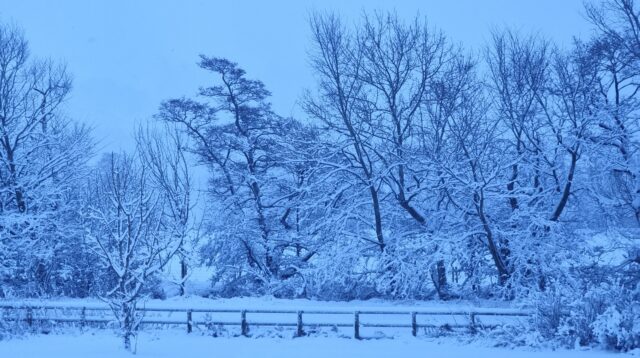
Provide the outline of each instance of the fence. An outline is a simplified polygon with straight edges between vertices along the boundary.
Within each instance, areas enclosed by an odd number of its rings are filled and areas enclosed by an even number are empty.
[[[304,336],[307,329],[316,329],[322,327],[331,327],[352,329],[353,338],[362,339],[361,328],[393,328],[410,330],[413,336],[417,336],[420,328],[431,328],[451,330],[462,329],[474,334],[480,329],[494,328],[511,321],[529,317],[530,313],[524,311],[508,310],[469,310],[465,311],[427,310],[402,311],[390,310],[362,310],[358,311],[340,310],[286,310],[175,308],[138,308],[143,315],[140,325],[168,325],[185,327],[190,334],[196,326],[204,325],[225,326],[239,326],[241,335],[248,336],[250,327],[287,327],[295,329],[295,336]],[[2,315],[1,319],[5,321],[21,321],[32,327],[37,322],[47,322],[53,325],[68,323],[83,327],[89,325],[111,325],[115,320],[110,308],[93,306],[0,305]],[[176,320],[174,316],[181,316]],[[334,318],[330,322],[327,318]]]

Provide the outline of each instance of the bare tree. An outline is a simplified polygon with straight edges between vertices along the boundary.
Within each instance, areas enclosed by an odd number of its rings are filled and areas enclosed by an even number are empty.
[[[530,224],[531,217],[539,216],[538,211],[547,210],[540,205],[545,201],[541,197],[545,189],[545,165],[550,165],[549,171],[556,175],[555,158],[546,151],[548,141],[544,131],[545,123],[543,119],[544,108],[539,101],[548,96],[551,80],[551,45],[545,40],[536,36],[525,36],[508,31],[494,31],[492,43],[486,54],[486,60],[489,67],[489,92],[493,101],[494,114],[507,134],[504,150],[511,160],[509,179],[505,188],[509,196],[508,201],[510,212],[506,221],[510,225],[501,229],[505,232],[497,243],[499,253],[498,270],[502,274],[500,282],[504,284],[515,269],[516,261],[512,257],[513,237],[528,237],[527,228]],[[529,265],[533,265],[533,258],[527,260]],[[520,246],[522,241],[514,244]]]
[[[286,269],[292,243],[287,234],[288,230],[287,211],[291,212],[289,202],[297,195],[292,183],[294,178],[284,165],[288,151],[286,138],[288,126],[291,121],[277,116],[272,110],[267,100],[270,94],[262,82],[246,78],[245,72],[236,64],[226,59],[201,56],[200,67],[217,76],[215,85],[200,89],[200,102],[186,99],[169,100],[162,104],[158,118],[168,123],[176,124],[190,139],[189,147],[210,170],[212,175],[209,188],[216,209],[226,220],[211,221],[211,226],[216,233],[212,248],[212,258],[223,257],[227,262],[220,266],[238,267],[238,257],[244,257],[249,268],[248,276],[240,273],[236,288],[242,290],[257,285],[256,289],[263,289],[275,281],[291,277],[292,269]],[[218,255],[223,246],[228,255]],[[241,280],[252,280],[251,284]]]
[[[180,249],[177,254],[180,261],[180,279],[179,283],[180,295],[186,295],[185,286],[189,273],[189,267],[192,263],[193,250],[198,240],[199,219],[195,217],[195,209],[196,205],[193,199],[193,181],[189,162],[186,156],[186,143],[177,129],[167,126],[162,131],[155,128],[141,126],[136,133],[136,139],[141,158],[148,166],[152,185],[163,199],[166,207],[165,212],[167,220],[165,230],[175,244],[180,245]]]
[[[328,164],[350,176],[356,185],[365,187],[368,193],[372,217],[371,224],[375,234],[375,239],[361,238],[375,243],[382,252],[385,247],[380,192],[382,177],[374,150],[380,123],[373,115],[374,108],[364,99],[364,84],[360,78],[363,65],[363,58],[355,39],[348,31],[338,16],[331,14],[314,14],[310,20],[314,47],[311,53],[311,61],[314,71],[319,75],[318,96],[313,99],[309,94],[305,102],[305,109],[311,117],[322,122],[325,127],[324,130],[332,133],[331,141],[335,143],[337,162]]]
[[[89,182],[84,217],[87,240],[100,260],[100,264],[106,269],[102,280],[113,283],[101,297],[110,305],[119,322],[125,349],[132,350],[131,339],[135,335],[142,317],[136,309],[150,277],[159,273],[171,259],[182,248],[182,240],[176,240],[172,222],[168,223],[165,209],[166,199],[153,188],[147,166],[134,156],[123,154],[112,154],[105,157],[96,169]]]
[[[63,115],[60,109],[71,90],[71,82],[65,67],[48,60],[35,60],[30,58],[28,44],[21,30],[14,26],[0,23],[0,229],[1,245],[7,246],[6,257],[1,261],[16,263],[15,271],[6,278],[11,281],[11,276],[27,277],[27,284],[48,285],[42,281],[47,275],[38,275],[35,270],[45,273],[52,271],[51,263],[56,245],[77,245],[77,226],[69,219],[76,203],[73,193],[82,174],[84,165],[91,155],[92,144],[87,128],[75,124]],[[46,289],[40,286],[37,290]]]
[[[500,224],[494,221],[496,216],[494,207],[501,195],[505,169],[509,167],[508,160],[501,156],[502,146],[499,122],[490,117],[490,103],[486,98],[483,84],[475,77],[474,72],[470,72],[467,78],[468,84],[460,94],[460,105],[451,115],[449,122],[450,128],[448,138],[450,142],[446,149],[445,160],[441,164],[449,186],[449,198],[469,222],[463,236],[481,237],[481,241],[490,253],[497,275],[499,283],[503,286],[512,274],[500,245],[501,238],[496,227]]]
[[[574,186],[577,164],[588,143],[589,137],[599,105],[597,68],[582,44],[577,42],[572,50],[565,54],[558,51],[552,56],[550,79],[547,85],[547,91],[538,93],[536,100],[541,109],[541,121],[537,129],[528,133],[532,150],[542,158],[543,165],[547,167],[545,176],[548,180],[545,188],[537,191],[538,198],[546,197],[542,201],[551,207],[541,207],[540,209],[547,212],[547,220],[552,223],[559,221],[566,208]],[[537,176],[533,182],[534,187],[539,184]]]
[[[585,3],[588,17],[599,31],[589,45],[589,52],[598,63],[600,92],[605,102],[598,124],[599,132],[593,133],[593,141],[606,147],[602,151],[613,150],[614,154],[600,164],[610,169],[600,172],[608,174],[602,178],[603,184],[593,190],[601,201],[612,201],[616,203],[614,210],[632,211],[637,223],[640,223],[640,174],[637,169],[638,154],[640,143],[636,140],[639,129],[637,111],[640,69],[640,57],[638,31],[639,15],[634,1],[626,0],[604,1],[598,5]]]
[[[493,98],[494,112],[501,125],[506,131],[504,153],[512,159],[509,180],[506,184],[510,213],[504,220],[510,225],[500,229],[505,233],[498,244],[508,272],[521,271],[525,277],[532,277],[532,272],[542,268],[540,255],[527,256],[524,243],[534,252],[539,245],[540,238],[548,236],[550,227],[559,222],[569,206],[569,200],[575,192],[579,159],[590,144],[595,116],[602,101],[598,99],[598,77],[595,62],[580,42],[576,42],[573,49],[567,53],[552,48],[548,42],[536,37],[525,37],[513,32],[494,32],[492,47],[486,52],[490,73],[490,92]],[[512,258],[512,246],[520,246],[518,257]],[[545,280],[543,274],[538,272],[538,283],[543,289]],[[520,237],[520,242],[514,242],[509,237]]]
[[[510,31],[498,32],[493,33],[493,41],[492,48],[487,51],[487,60],[490,71],[490,88],[495,102],[494,106],[500,119],[509,131],[512,145],[509,149],[516,160],[511,167],[511,178],[506,188],[510,192],[509,205],[514,212],[520,208],[520,202],[527,198],[519,198],[529,186],[533,186],[534,191],[539,189],[539,154],[534,145],[528,141],[537,141],[541,139],[537,132],[540,126],[539,119],[542,110],[538,103],[538,98],[544,97],[548,86],[550,63],[550,52],[549,45],[545,40],[535,37],[522,37],[518,34]],[[522,177],[531,172],[535,173],[532,178]],[[525,182],[529,180],[534,180],[531,184]]]
[[[363,94],[368,102],[373,104],[375,111],[373,115],[379,117],[379,135],[383,144],[374,150],[377,160],[383,163],[385,170],[384,181],[399,205],[421,228],[424,235],[429,235],[435,225],[429,222],[427,215],[434,211],[436,199],[425,195],[430,189],[427,184],[427,161],[420,151],[420,138],[417,130],[419,121],[428,115],[427,107],[429,102],[448,100],[448,98],[437,98],[437,87],[450,71],[466,70],[456,62],[461,55],[450,46],[444,36],[435,30],[430,30],[427,23],[416,18],[411,22],[405,23],[395,14],[376,14],[371,17],[365,16],[362,28],[357,37],[359,52],[363,60],[358,77],[364,84],[366,89]],[[448,294],[444,259],[436,262],[436,277],[434,284],[441,298],[447,298]]]
[[[587,17],[597,28],[599,32],[611,40],[619,43],[624,46],[627,51],[633,54],[636,58],[640,58],[640,13],[637,8],[634,0],[607,0],[596,2],[585,2],[584,5]]]

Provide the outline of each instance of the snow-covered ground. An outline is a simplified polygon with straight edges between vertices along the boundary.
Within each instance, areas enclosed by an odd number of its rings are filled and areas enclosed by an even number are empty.
[[[290,311],[295,313],[271,314],[250,313],[247,318],[252,322],[296,323],[295,311],[305,311],[304,323],[324,322],[344,324],[353,324],[352,314],[356,311],[364,312],[373,311],[398,312],[398,315],[367,315],[362,317],[362,323],[373,320],[378,323],[400,323],[407,324],[411,321],[408,312],[444,313],[440,315],[418,315],[418,324],[468,324],[468,312],[481,312],[519,313],[527,310],[520,307],[502,302],[438,301],[395,301],[375,300],[342,302],[334,301],[317,301],[305,299],[279,299],[271,297],[243,297],[227,299],[214,299],[195,296],[188,297],[174,297],[164,300],[155,299],[143,301],[138,304],[138,308],[157,309],[175,309],[179,310],[196,309],[217,309],[238,311],[234,313],[215,313],[215,320],[230,321],[239,321],[239,310],[281,310]],[[0,300],[0,305],[11,305],[15,306],[28,305],[55,307],[72,307],[105,308],[109,306],[97,299],[50,299],[48,300]],[[147,318],[180,320],[186,313],[174,313],[169,315],[158,312],[147,312]],[[195,322],[211,318],[209,314],[195,312],[192,317]],[[492,316],[483,316],[481,320],[484,324],[501,323],[504,319],[495,320]],[[343,312],[344,314],[329,315],[325,314],[310,314],[311,311],[322,311]],[[524,318],[510,318],[511,321],[518,321]]]
[[[438,334],[454,334],[454,332],[441,332],[428,327],[448,325],[457,329],[461,333],[467,333],[471,328],[470,312],[497,312],[508,313],[521,312],[519,308],[493,303],[461,301],[389,301],[379,300],[340,302],[318,301],[303,299],[290,300],[265,297],[222,299],[212,299],[195,296],[189,297],[175,297],[165,300],[149,300],[139,304],[139,308],[185,310],[181,312],[147,312],[144,319],[159,322],[173,322],[171,326],[187,329],[187,309],[200,309],[233,310],[233,312],[194,312],[191,317],[194,323],[193,328],[195,332],[229,337],[240,334],[240,310],[250,310],[246,315],[249,328],[249,334],[254,337],[294,337],[297,319],[295,311],[303,311],[304,331],[313,335],[324,335],[332,337],[353,337],[354,312],[360,311],[361,337],[411,337],[411,312],[418,312],[416,322],[420,326],[416,333],[420,336],[434,336]],[[107,308],[105,303],[95,299],[57,299],[55,300],[0,300],[0,305],[20,306],[25,305],[56,307],[61,309],[47,310],[37,310],[33,316],[41,318],[79,318],[80,309],[71,314],[65,307]],[[521,330],[527,317],[513,317],[477,315],[475,319],[475,326],[498,324],[510,326],[517,330]],[[87,310],[86,319],[112,319],[110,312]],[[401,325],[405,327],[371,327],[370,324]],[[257,313],[252,310],[273,310],[290,312],[281,312]],[[49,333],[53,327],[45,325],[40,331]],[[231,322],[236,324],[220,326],[212,322]],[[440,313],[435,315],[419,313],[423,312]],[[109,327],[117,326],[114,320]],[[370,313],[383,311],[387,314]]]
[[[250,338],[239,337],[239,326],[226,327],[223,331],[196,325],[192,334],[187,334],[182,326],[161,330],[156,325],[140,332],[137,342],[138,357],[254,357],[303,358],[326,357],[371,357],[489,357],[493,358],[508,357],[611,357],[611,353],[591,349],[565,351],[538,350],[522,347],[516,348],[492,347],[494,340],[466,335],[431,335],[426,331],[420,330],[417,337],[412,337],[409,329],[381,330],[370,328],[362,329],[362,336],[377,339],[352,340],[353,328],[318,330],[307,327],[312,331],[310,336],[294,338],[294,328],[280,329],[269,329],[251,326],[251,322],[270,321],[295,322],[295,315],[287,314],[265,317],[253,314],[247,316],[250,327]],[[522,307],[463,301],[456,302],[418,301],[392,302],[380,300],[344,302],[327,302],[307,300],[286,300],[269,297],[222,299],[213,299],[194,296],[190,297],[175,297],[165,300],[149,300],[142,305],[153,308],[198,309],[301,310],[305,311],[328,310],[339,312],[370,311],[402,312],[415,311],[444,312],[463,311],[516,311]],[[83,333],[77,328],[38,331],[54,333],[14,337],[0,342],[0,357],[61,357],[65,358],[86,357],[103,357],[114,358],[131,356],[122,349],[122,343],[112,328],[102,329],[92,329]],[[106,307],[100,300],[57,299],[53,300],[23,300],[17,301],[1,300],[0,304],[25,304],[64,307]],[[352,323],[352,316],[316,316],[305,314],[304,323],[313,325],[314,320],[345,320]],[[387,320],[397,320],[401,323],[408,323],[408,317],[391,315]],[[217,320],[236,321],[238,317],[215,316]],[[173,313],[168,319],[182,319],[183,313]],[[454,317],[460,324],[465,324],[466,317]],[[361,317],[363,323],[374,317]],[[194,321],[203,318],[194,314]]]
[[[354,311],[378,310],[382,309],[389,310],[409,311],[414,310],[439,310],[443,311],[460,310],[476,310],[505,311],[518,310],[522,308],[516,304],[510,304],[506,302],[490,301],[419,301],[415,300],[395,301],[389,301],[378,299],[363,301],[358,300],[350,301],[318,301],[306,299],[280,299],[267,296],[259,297],[215,298],[208,298],[197,296],[180,297],[176,296],[164,300],[156,299],[150,299],[140,303],[138,307],[159,308],[189,309],[204,308],[235,309],[270,309],[303,310],[324,309]],[[65,306],[106,307],[106,304],[98,299],[86,299],[55,298],[41,300],[35,299],[7,300],[0,300],[0,304],[16,305],[25,304],[56,306],[64,307]]]
[[[359,340],[324,337],[307,337],[291,339],[271,338],[216,338],[200,335],[188,335],[182,332],[172,331],[142,332],[137,339],[137,357],[144,358],[214,357],[231,358],[239,357],[264,358],[272,357],[283,358],[313,358],[364,357],[368,358],[389,357],[427,357],[450,358],[456,357],[527,358],[590,358],[613,357],[614,354],[597,350],[535,350],[528,348],[499,348],[480,343],[465,343],[452,338],[442,339],[412,338]],[[23,358],[55,357],[66,358],[109,358],[132,357],[130,353],[123,350],[120,339],[108,331],[98,331],[93,333],[58,335],[43,335],[5,341],[0,341],[0,357]]]

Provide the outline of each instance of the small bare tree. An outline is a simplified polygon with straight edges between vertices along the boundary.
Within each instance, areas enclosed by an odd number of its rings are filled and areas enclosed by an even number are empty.
[[[163,199],[167,223],[165,229],[166,233],[171,236],[174,245],[180,245],[181,249],[177,252],[180,262],[180,279],[179,283],[180,295],[186,295],[185,285],[188,277],[193,248],[197,244],[198,234],[198,226],[197,219],[194,214],[195,204],[192,197],[193,193],[192,176],[188,160],[186,156],[184,140],[181,136],[180,132],[170,126],[166,126],[161,130],[148,126],[139,128],[136,134],[136,138],[141,158],[149,167],[151,183]]]
[[[112,154],[104,158],[92,176],[88,188],[84,219],[87,239],[105,269],[104,281],[109,282],[111,287],[101,296],[111,307],[119,322],[125,349],[132,350],[131,339],[135,335],[142,317],[135,311],[139,301],[143,296],[143,290],[150,277],[160,272],[167,263],[182,247],[182,240],[174,240],[171,226],[167,224],[165,200],[152,186],[148,169],[136,157],[125,154]]]

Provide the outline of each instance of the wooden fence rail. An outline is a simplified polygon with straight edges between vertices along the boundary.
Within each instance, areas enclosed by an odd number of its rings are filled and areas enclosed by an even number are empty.
[[[188,334],[193,331],[194,326],[203,325],[228,326],[240,326],[240,333],[244,336],[248,336],[250,326],[257,327],[290,327],[295,328],[295,336],[305,336],[305,328],[325,327],[348,328],[353,328],[353,338],[361,339],[361,328],[407,328],[416,337],[420,328],[430,328],[467,329],[471,334],[476,333],[478,329],[498,327],[499,324],[483,324],[480,317],[509,318],[528,318],[531,314],[525,311],[505,310],[470,310],[466,311],[420,310],[405,311],[385,310],[362,310],[358,311],[338,310],[317,310],[239,309],[177,308],[138,308],[144,314],[140,324],[169,325],[185,325]],[[0,320],[25,322],[29,326],[33,326],[34,322],[65,323],[75,323],[83,327],[89,324],[108,324],[116,321],[113,315],[108,314],[112,311],[109,307],[37,305],[12,305],[0,304]],[[327,316],[352,316],[352,323],[342,322],[305,322],[304,315]],[[216,321],[208,320],[194,320],[194,313],[219,314],[239,314],[239,320]],[[270,316],[292,314],[296,318],[290,322],[249,321],[248,316],[257,314]],[[464,317],[465,323],[426,324],[418,321],[420,316],[429,317]],[[397,323],[363,322],[362,317],[385,316],[406,317],[406,323]],[[166,313],[170,315],[177,313],[185,314],[184,319],[158,319],[154,317],[145,318],[147,313]],[[47,311],[60,310],[66,314],[75,313],[75,315],[60,317],[47,316]],[[92,312],[102,314],[98,318]]]

